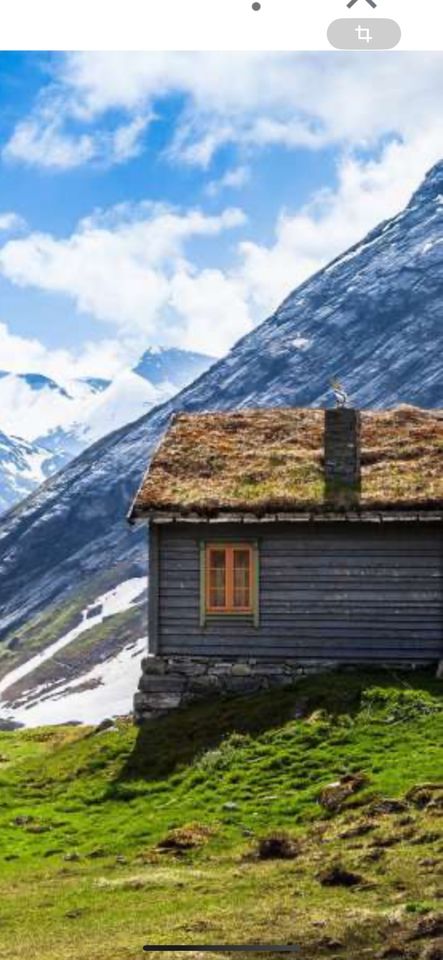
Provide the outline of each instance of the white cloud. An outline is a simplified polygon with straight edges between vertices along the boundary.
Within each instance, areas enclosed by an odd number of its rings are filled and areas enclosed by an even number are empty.
[[[0,267],[5,277],[15,284],[68,295],[79,310],[116,327],[123,338],[147,342],[184,343],[202,349],[210,344],[213,350],[212,336],[207,333],[214,327],[214,341],[221,352],[228,349],[234,339],[251,327],[246,305],[241,302],[233,281],[219,271],[199,270],[185,257],[185,246],[196,237],[210,238],[245,224],[244,214],[238,209],[227,209],[217,216],[208,216],[195,209],[182,214],[158,204],[142,204],[134,207],[122,206],[105,214],[83,220],[68,239],[58,239],[48,234],[35,233],[19,240],[9,240],[0,250]]]
[[[242,211],[229,209],[212,217],[198,210],[178,211],[159,204],[122,205],[84,219],[67,239],[40,232],[4,243],[0,250],[0,269],[13,284],[68,295],[78,309],[115,330],[103,343],[86,345],[79,354],[47,353],[37,341],[22,343],[22,355],[29,355],[33,368],[49,373],[56,368],[111,376],[150,342],[172,344],[221,354],[276,306],[296,286],[362,237],[380,221],[400,211],[428,168],[443,155],[443,123],[440,119],[443,78],[440,55],[398,54],[394,56],[243,54],[75,54],[65,58],[57,80],[42,96],[33,115],[18,126],[6,149],[7,155],[63,169],[98,157],[120,162],[140,150],[141,140],[156,111],[161,113],[162,99],[172,93],[184,94],[184,104],[168,154],[176,160],[208,167],[216,150],[228,140],[240,145],[242,162],[231,167],[219,180],[211,180],[205,190],[214,198],[226,189],[240,189],[248,180],[253,149],[271,144],[316,148],[339,143],[336,185],[320,192],[298,211],[283,210],[277,215],[274,241],[264,245],[250,232]],[[243,229],[228,267],[221,271],[207,242],[203,268],[193,263],[192,246],[194,239],[216,237],[233,228]],[[98,125],[111,112],[120,111],[118,122],[108,131]],[[69,120],[75,120],[77,134],[70,133]]]
[[[350,154],[340,162],[337,188],[324,190],[312,198],[310,203],[293,215],[283,211],[277,219],[275,242],[268,246],[249,241],[242,241],[239,245],[241,264],[239,270],[253,313],[269,313],[298,285],[362,238],[380,222],[396,214],[403,208],[429,168],[443,155],[443,122],[439,122],[406,143],[395,141],[386,146],[377,160],[359,160]]]
[[[247,294],[241,282],[217,269],[208,269],[193,273],[188,270],[178,271],[172,279],[169,304],[176,310],[182,321],[182,325],[174,333],[178,343],[186,349],[201,351],[216,355],[223,355],[232,345],[238,339],[252,328],[252,319],[249,309]]]
[[[72,235],[65,239],[37,233],[5,243],[0,250],[0,270],[13,283],[68,295],[79,310],[116,328],[120,339],[118,349],[113,339],[100,357],[100,347],[95,344],[70,361],[76,366],[104,374],[104,365],[115,371],[123,357],[134,357],[149,343],[164,343],[221,355],[260,320],[272,312],[295,287],[366,234],[382,220],[397,213],[405,205],[426,171],[443,152],[443,120],[405,143],[395,140],[386,145],[377,159],[360,160],[350,153],[339,163],[336,188],[320,191],[306,206],[294,213],[282,210],[276,222],[274,241],[267,246],[248,238],[244,214],[236,209],[228,209],[214,217],[195,210],[180,212],[158,204],[123,205],[82,220]],[[233,228],[243,228],[230,265],[223,272],[205,251],[206,265],[201,269],[191,259],[189,246],[196,237],[214,238]]]
[[[47,348],[39,339],[25,337],[12,333],[7,324],[0,321],[0,368],[10,373],[40,373],[49,377],[62,384],[73,378],[95,375],[110,379],[124,368],[126,364],[138,358],[140,343],[129,338],[125,341],[105,339],[95,342],[85,342],[78,350],[56,349]]]
[[[0,354],[1,360],[0,365],[2,370],[17,372],[23,372],[27,370],[39,369],[38,365],[46,352],[42,344],[36,339],[27,339],[11,333],[6,324],[0,322]]]
[[[61,131],[59,123],[56,118],[50,119],[46,116],[44,119],[37,115],[18,124],[3,151],[4,158],[10,160],[19,160],[29,165],[66,170],[83,164],[89,161],[94,157],[95,151],[94,139],[91,135],[83,134],[77,137],[71,136]]]
[[[14,212],[5,212],[0,214],[0,232],[14,232],[23,230],[26,226],[26,221],[19,215]]]
[[[137,155],[142,149],[143,136],[152,119],[152,113],[146,109],[143,115],[136,114],[110,128],[95,126],[79,132],[69,132],[69,121],[76,118],[77,109],[71,91],[61,85],[54,84],[42,91],[33,112],[17,124],[9,140],[3,148],[3,156],[5,160],[22,162],[29,166],[38,166],[52,170],[66,171],[93,161],[108,165],[122,163]]]
[[[7,158],[64,170],[92,161],[114,163],[126,160],[142,149],[143,137],[155,111],[161,114],[163,100],[169,96],[182,96],[183,107],[169,153],[174,159],[207,168],[215,152],[227,142],[250,149],[271,144],[316,149],[332,144],[355,146],[373,143],[395,132],[404,139],[417,129],[425,129],[438,114],[443,92],[443,79],[440,54],[399,53],[364,57],[357,53],[198,53],[72,53],[61,57],[53,80],[43,89],[30,115],[17,125],[3,151]]]
[[[10,140],[3,150],[3,157],[7,160],[18,160],[32,166],[38,166],[49,169],[64,171],[80,166],[90,161],[102,162],[107,165],[122,163],[138,155],[142,148],[142,136],[149,124],[151,117],[137,117],[125,124],[118,125],[110,134],[99,132],[77,136],[67,134],[59,118],[41,124],[41,118],[37,116],[18,124]]]
[[[137,116],[132,120],[126,124],[119,125],[112,135],[112,150],[105,152],[105,157],[112,162],[121,163],[126,161],[136,156],[141,152],[142,146],[142,136],[146,130],[152,118],[150,114],[149,116]]]
[[[205,191],[208,196],[215,197],[226,189],[240,189],[248,183],[251,177],[251,171],[249,166],[245,165],[240,165],[234,168],[229,169],[217,180],[211,181],[206,187]]]

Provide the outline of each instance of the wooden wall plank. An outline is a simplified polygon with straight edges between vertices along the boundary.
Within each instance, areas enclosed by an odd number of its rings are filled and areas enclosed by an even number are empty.
[[[259,584],[260,616],[257,624],[251,617],[209,618],[200,623],[200,541],[214,539],[214,529],[201,524],[165,524],[161,526],[159,652],[163,653],[269,657],[337,658],[346,662],[367,658],[374,661],[393,660],[426,661],[443,657],[443,588],[442,531],[439,523],[417,524],[392,523],[384,527],[355,522],[351,525],[330,522],[326,525],[306,523],[300,526],[282,523],[244,526],[225,524],[218,534],[219,539],[259,541]]]
[[[150,654],[157,654],[159,647],[159,626],[160,604],[160,532],[157,526],[151,522],[149,532],[149,580],[148,603],[148,649]]]

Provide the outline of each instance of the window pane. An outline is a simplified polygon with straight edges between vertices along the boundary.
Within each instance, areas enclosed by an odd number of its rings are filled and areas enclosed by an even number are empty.
[[[219,550],[213,549],[209,555],[209,604],[210,608],[224,608],[226,605],[226,554],[224,549]]]
[[[251,604],[250,589],[250,551],[245,549],[234,550],[233,571],[233,576],[234,580],[233,587],[233,604],[235,608],[249,608]]]

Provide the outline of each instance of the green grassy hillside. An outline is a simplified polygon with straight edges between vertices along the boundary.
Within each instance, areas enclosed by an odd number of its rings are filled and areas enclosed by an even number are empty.
[[[407,957],[434,960],[443,958],[443,685],[425,673],[393,676],[347,672],[306,680],[294,690],[195,707],[138,731],[127,720],[104,732],[84,727],[60,727],[0,734],[0,956],[13,960],[137,960],[146,942],[196,944],[204,942],[298,942],[302,958]]]

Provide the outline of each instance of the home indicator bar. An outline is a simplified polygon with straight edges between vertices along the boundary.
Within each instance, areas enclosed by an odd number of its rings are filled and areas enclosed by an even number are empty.
[[[197,951],[201,952],[214,953],[236,952],[239,953],[276,953],[281,954],[298,953],[300,948],[296,945],[291,944],[279,945],[248,944],[244,945],[236,944],[212,945],[202,945],[198,944],[188,945],[150,945],[148,944],[143,947],[143,951],[148,952],[166,952],[170,951],[185,952],[192,952]]]

